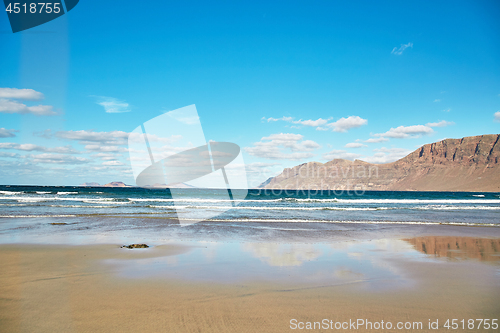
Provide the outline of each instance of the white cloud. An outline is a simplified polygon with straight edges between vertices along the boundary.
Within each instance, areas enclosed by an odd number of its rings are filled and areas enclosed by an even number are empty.
[[[451,108],[446,109],[442,110],[444,112],[450,112],[451,110]]]
[[[432,128],[428,126],[422,125],[414,125],[412,126],[400,126],[396,128],[391,128],[388,132],[382,133],[374,134],[374,136],[382,137],[397,138],[416,138],[422,135],[429,135],[434,132]]]
[[[262,120],[267,120],[265,121],[270,122],[283,121],[306,126],[313,127],[318,127],[323,125],[327,123],[329,119],[325,119],[319,118],[316,120],[301,120],[303,119],[297,120],[293,120],[293,117],[286,117],[284,116],[280,118],[275,118],[271,117],[266,119],[267,118],[263,117]]]
[[[45,154],[31,155],[32,158],[35,163],[40,163],[63,164],[81,164],[87,163],[91,162],[87,159],[82,157],[78,157],[60,154],[49,154]]]
[[[94,151],[126,151],[121,148],[115,147],[121,145],[127,145],[128,138],[133,142],[140,138],[142,143],[142,134],[134,133],[128,133],[123,131],[97,132],[84,130],[72,131],[59,131],[53,134],[50,130],[35,134],[48,139],[54,137],[65,140],[76,141],[81,144],[86,145],[86,149]],[[167,144],[170,144],[183,138],[181,135],[172,135],[168,137],[160,137],[156,135],[147,135],[149,143],[155,142]]]
[[[366,140],[363,142],[370,143],[377,143],[389,141],[390,140],[384,137],[380,137],[378,138],[371,138],[367,140]]]
[[[299,125],[314,127],[319,131],[327,131],[329,128],[337,132],[346,132],[350,129],[359,127],[367,124],[367,120],[363,119],[358,116],[350,116],[346,118],[341,118],[335,122],[329,124],[328,122],[331,118],[326,119],[320,118],[313,120],[312,119],[306,120],[296,120],[292,117],[286,117],[284,116],[280,118],[272,118],[274,117],[266,118],[264,117],[260,120],[270,122],[283,121]],[[293,128],[297,128],[299,127],[291,126]]]
[[[280,118],[275,118],[271,117],[266,119],[267,118],[263,117],[262,120],[267,120],[267,122],[271,122],[282,121],[291,122],[293,121],[293,117],[286,117],[284,116]]]
[[[433,127],[444,127],[456,124],[453,122],[451,122],[443,120],[442,121],[430,123],[427,123],[426,126]]]
[[[7,113],[27,114],[31,114],[39,116],[49,116],[56,115],[56,112],[53,111],[53,107],[48,105],[28,106],[24,104],[17,101],[12,100],[3,98],[0,98],[0,112]]]
[[[366,147],[368,146],[358,142],[352,142],[354,143],[349,143],[345,145],[345,148],[357,148]]]
[[[313,157],[315,155],[310,152],[320,147],[319,143],[309,140],[303,140],[303,136],[299,134],[283,133],[278,134],[274,134],[267,137],[263,137],[260,141],[255,143],[253,147],[246,147],[245,150],[250,155],[269,159],[273,159],[280,160],[278,159],[291,160],[299,160]],[[291,152],[284,152],[284,150],[290,150]]]
[[[121,131],[102,132],[98,132],[83,130],[76,131],[59,131],[55,133],[55,137],[66,140],[70,140],[77,141],[81,143],[91,142],[95,143],[97,142],[103,144],[113,144],[122,145],[126,144],[129,133]]]
[[[320,118],[316,120],[303,120],[293,121],[293,123],[298,124],[305,125],[303,126],[317,127],[321,126],[327,123],[328,121],[329,120],[325,119]]]
[[[20,155],[16,153],[12,153],[0,152],[0,157],[7,157],[16,158],[20,156]]]
[[[432,101],[436,103],[441,102],[441,99],[435,99],[436,100]]]
[[[346,118],[341,118],[335,122],[327,124],[326,126],[331,127],[333,131],[338,132],[346,132],[350,129],[352,128],[356,128],[367,124],[368,122],[367,120],[362,118],[358,116],[350,116]]]
[[[104,107],[106,113],[121,113],[130,112],[130,105],[126,102],[112,97],[102,96],[95,96],[100,100],[96,103]]]
[[[28,89],[6,88],[0,88],[0,98],[12,99],[31,100],[40,100],[44,98],[43,94],[32,89]]]
[[[407,155],[413,151],[402,148],[389,148],[383,147],[379,149],[374,149],[375,155],[367,157],[363,157],[362,160],[371,163],[381,164],[386,163],[390,163],[399,160]]]
[[[119,161],[115,161],[117,160],[113,161],[107,161],[102,163],[102,165],[109,166],[121,166],[125,165],[125,164]]]
[[[127,148],[120,147],[116,146],[109,146],[92,144],[90,145],[85,145],[85,149],[92,152],[101,152],[105,153],[118,152],[126,152],[127,150]]]
[[[81,153],[70,146],[58,147],[45,147],[32,144],[28,144],[6,143],[0,143],[0,149],[10,149],[22,151],[34,151],[49,152],[63,154],[79,154]]]
[[[345,150],[333,150],[329,152],[322,154],[323,159],[329,160],[338,159],[342,159],[353,160],[358,158],[362,155],[359,154],[346,152]]]
[[[391,54],[400,55],[402,55],[404,51],[408,48],[412,48],[413,47],[413,43],[409,42],[408,44],[400,44],[402,45],[398,48],[396,47],[395,46],[391,52]]]
[[[0,128],[0,138],[16,137],[15,136],[17,135],[13,134],[18,131],[11,129]]]
[[[494,119],[495,121],[500,122],[500,111],[497,111],[494,115]]]
[[[96,153],[98,154],[94,154],[91,156],[97,157],[105,161],[115,160],[120,157],[121,157],[121,154],[105,153]]]

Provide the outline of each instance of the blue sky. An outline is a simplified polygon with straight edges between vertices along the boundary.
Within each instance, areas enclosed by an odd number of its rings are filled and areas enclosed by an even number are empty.
[[[134,181],[123,137],[142,123],[165,112],[192,104],[196,105],[207,140],[234,142],[242,148],[251,187],[288,167],[310,161],[325,162],[334,158],[360,159],[377,163],[392,162],[424,144],[448,138],[500,133],[500,61],[500,4],[496,1],[356,1],[196,2],[149,1],[145,4],[129,1],[82,1],[70,13],[43,25],[17,34],[11,32],[6,13],[0,14],[0,184],[76,185],[86,182]]]

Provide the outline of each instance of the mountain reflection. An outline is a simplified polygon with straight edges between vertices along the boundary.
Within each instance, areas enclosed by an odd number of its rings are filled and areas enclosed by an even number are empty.
[[[471,237],[455,237],[433,236],[427,236],[408,239],[403,239],[414,246],[416,250],[429,255],[433,255],[437,257],[446,257],[453,260],[466,259],[474,259],[491,262],[496,261],[500,261],[500,239],[475,238]]]

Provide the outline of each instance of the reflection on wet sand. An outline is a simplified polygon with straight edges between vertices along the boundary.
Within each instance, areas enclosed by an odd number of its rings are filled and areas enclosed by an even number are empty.
[[[251,253],[253,257],[258,258],[270,266],[300,266],[305,261],[309,261],[317,259],[323,253],[321,251],[310,244],[284,244],[262,243],[247,243],[242,245],[242,250]]]
[[[452,237],[430,236],[407,239],[403,239],[415,247],[415,249],[426,254],[438,257],[446,257],[453,260],[462,259],[476,259],[482,261],[487,261],[491,262],[496,261],[500,261],[500,239],[491,239],[468,237]]]

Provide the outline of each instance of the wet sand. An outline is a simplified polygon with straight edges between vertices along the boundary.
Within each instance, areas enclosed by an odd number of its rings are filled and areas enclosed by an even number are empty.
[[[326,319],[334,324],[364,319],[375,323],[422,322],[422,329],[397,330],[403,332],[450,331],[442,327],[447,319],[499,318],[500,310],[499,238],[448,237],[422,237],[403,240],[379,240],[372,242],[333,242],[329,244],[305,244],[247,243],[223,244],[198,242],[159,245],[148,249],[123,249],[119,245],[91,245],[83,246],[16,244],[0,244],[0,332],[118,332],[137,331],[160,332],[289,332],[295,323],[320,322]],[[429,321],[439,320],[439,330],[428,330]],[[468,246],[466,251],[451,247],[450,243]],[[358,330],[364,332],[388,330],[372,330],[360,326]]]

